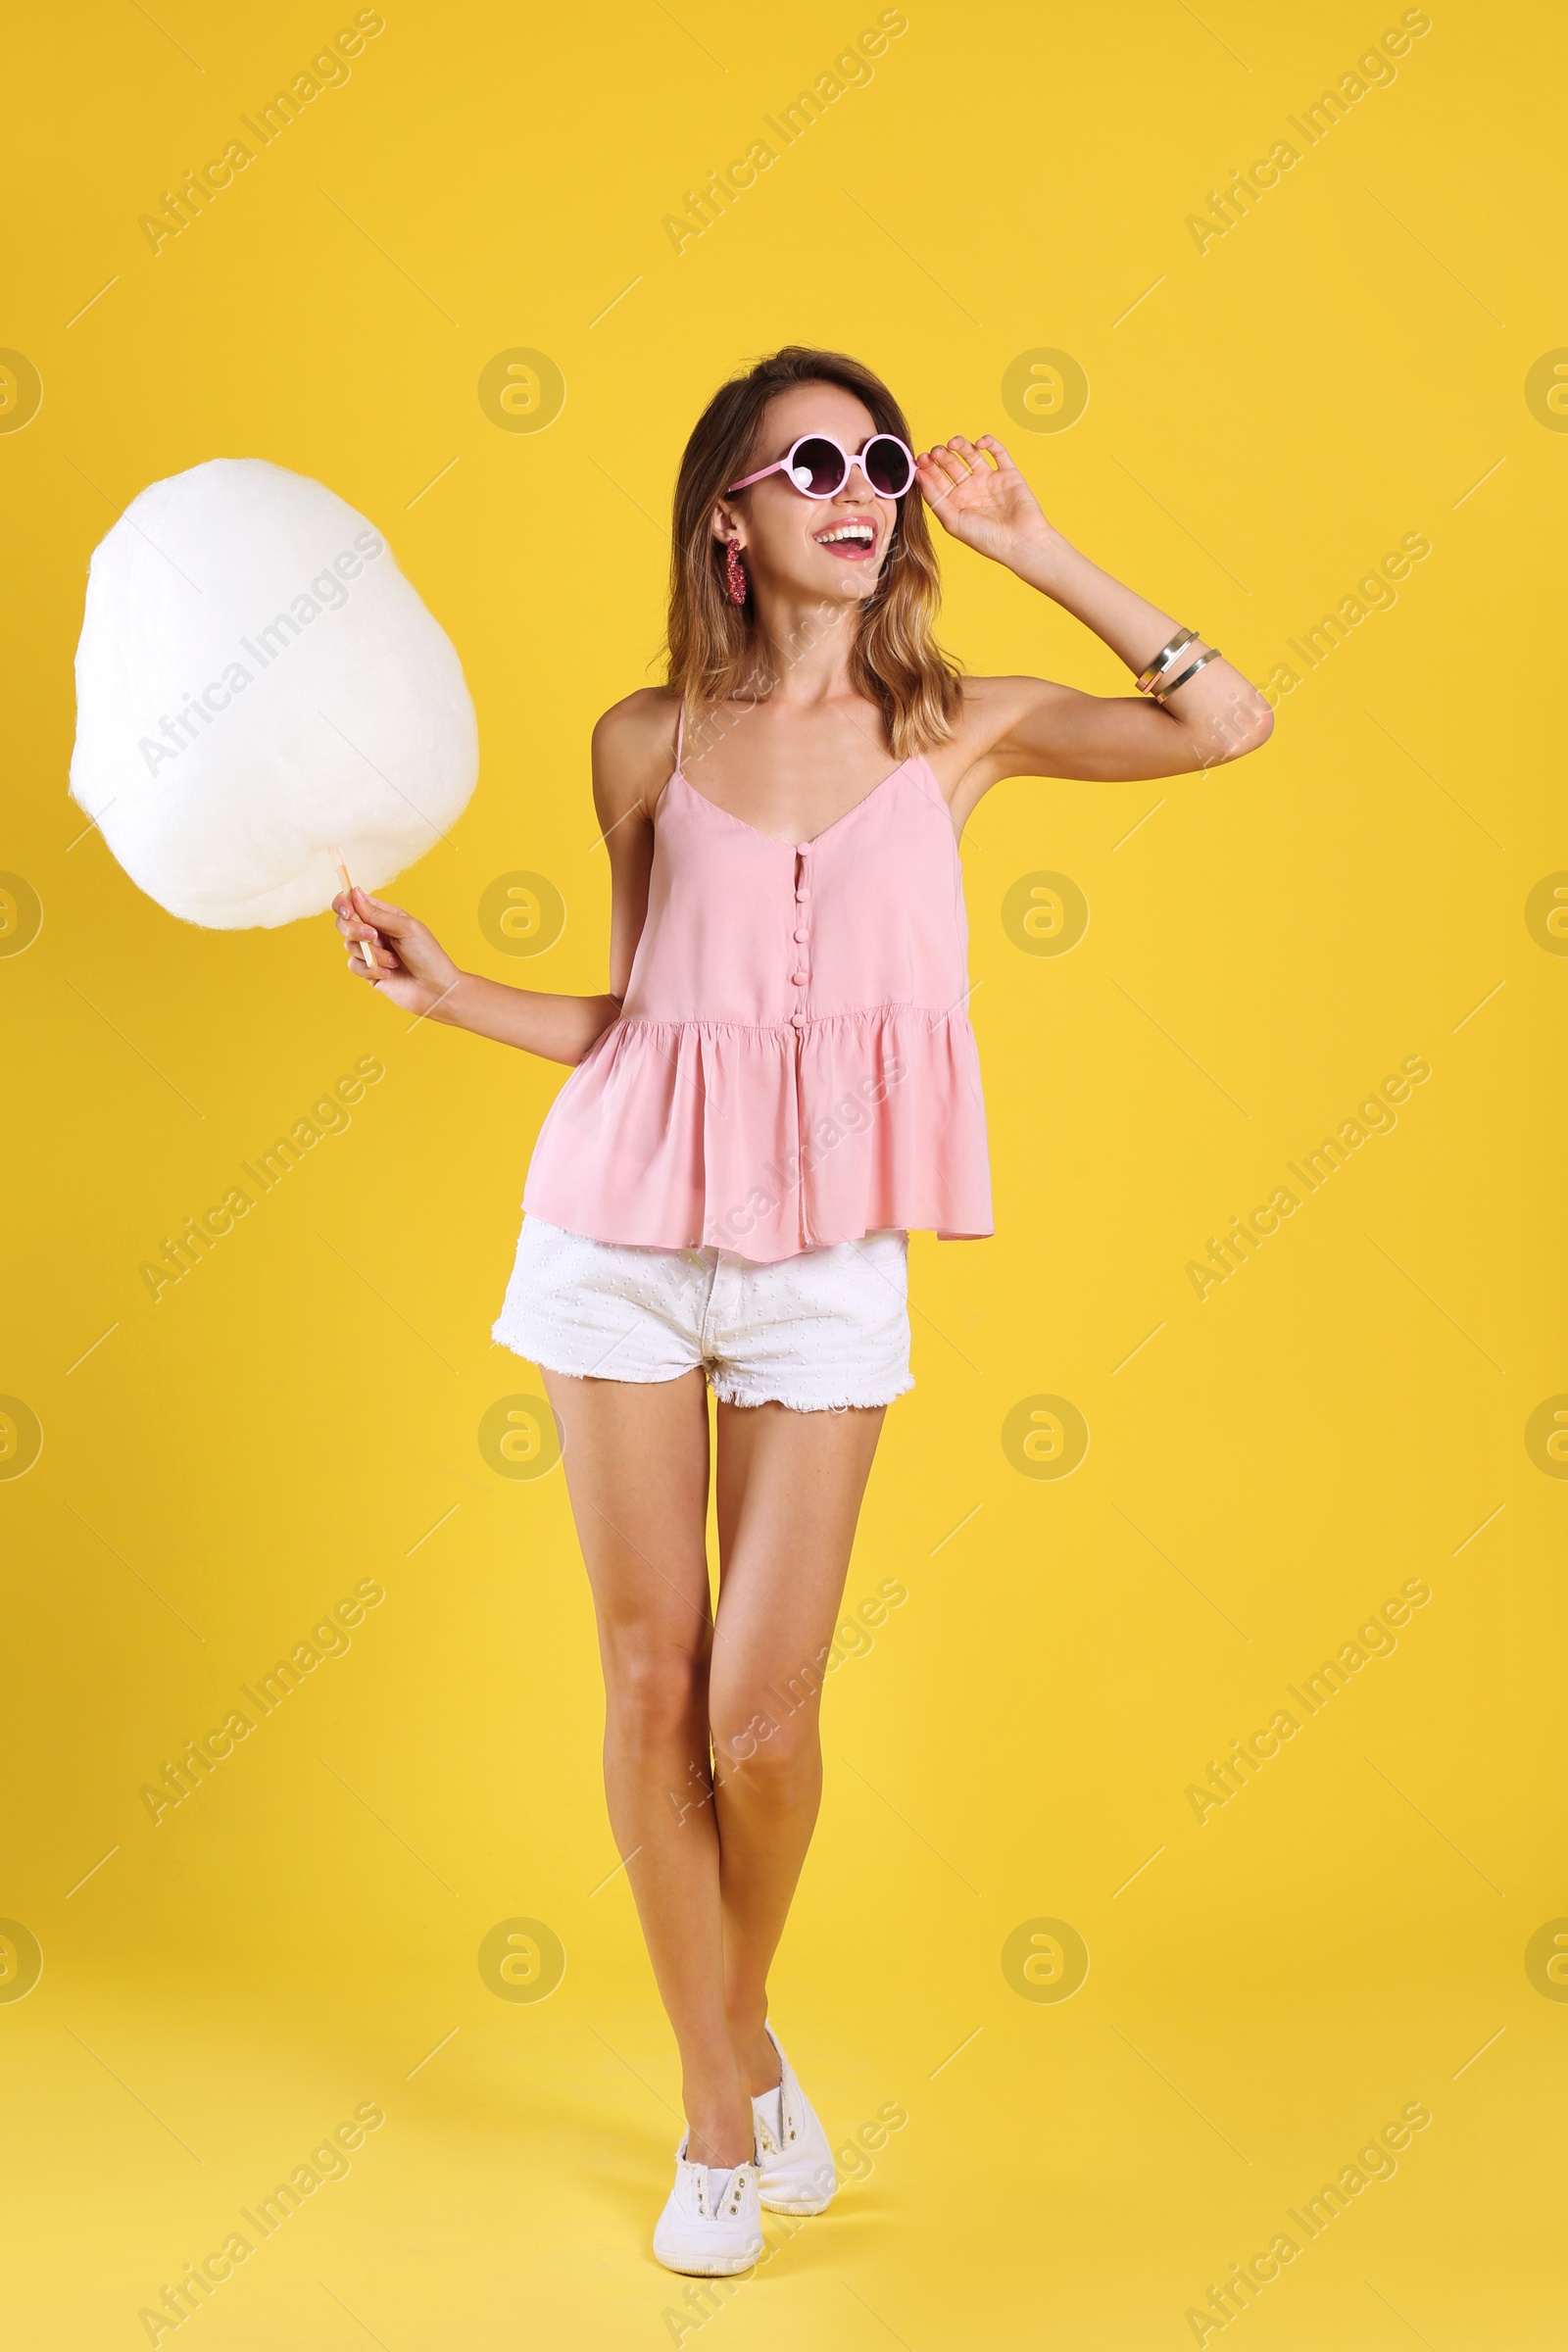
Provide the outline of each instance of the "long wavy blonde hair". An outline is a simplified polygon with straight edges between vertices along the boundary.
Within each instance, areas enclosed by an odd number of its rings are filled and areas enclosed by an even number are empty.
[[[713,505],[731,483],[751,469],[757,432],[766,406],[776,394],[797,385],[829,382],[862,402],[879,431],[891,432],[912,447],[908,423],[888,387],[863,365],[840,353],[790,345],[760,361],[715,392],[686,444],[676,484],[667,636],[668,685],[694,719],[727,702],[764,700],[777,680],[776,654],[761,640],[751,596],[738,608],[725,594],[725,548],[710,532]],[[882,710],[894,755],[902,760],[950,737],[961,695],[957,663],[939,647],[931,630],[940,600],[939,570],[919,491],[913,485],[902,502],[875,591],[858,609],[851,662],[854,684]]]

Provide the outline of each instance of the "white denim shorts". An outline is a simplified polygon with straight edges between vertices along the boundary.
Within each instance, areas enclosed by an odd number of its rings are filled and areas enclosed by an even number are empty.
[[[762,1264],[710,1246],[678,1250],[610,1244],[571,1234],[530,1214],[522,1224],[514,1271],[492,1338],[529,1362],[565,1375],[645,1383],[664,1382],[701,1367],[719,1400],[744,1407],[771,1401],[802,1411],[882,1406],[910,1389],[906,1232],[887,1231]]]

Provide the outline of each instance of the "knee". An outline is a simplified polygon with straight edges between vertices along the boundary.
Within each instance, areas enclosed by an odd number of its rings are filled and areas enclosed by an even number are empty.
[[[731,1694],[713,1708],[711,1732],[720,1780],[750,1790],[765,1801],[789,1802],[815,1779],[820,1761],[816,1705],[783,1708],[772,1694],[752,1698]]]
[[[706,1701],[707,1660],[676,1648],[621,1640],[606,1650],[607,1724],[612,1738],[639,1752],[655,1752],[674,1744],[690,1745],[702,1724]]]

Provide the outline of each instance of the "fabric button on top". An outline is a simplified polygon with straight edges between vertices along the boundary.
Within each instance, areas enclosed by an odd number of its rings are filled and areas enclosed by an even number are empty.
[[[810,844],[800,844],[796,850],[796,876],[797,925],[792,935],[800,954],[797,967],[788,974],[791,986],[803,990],[807,987],[808,978],[804,952],[809,937],[807,927],[807,904],[809,898],[809,872],[808,860]],[[798,1011],[792,1017],[793,1025],[799,1028],[805,1025],[806,1015]]]

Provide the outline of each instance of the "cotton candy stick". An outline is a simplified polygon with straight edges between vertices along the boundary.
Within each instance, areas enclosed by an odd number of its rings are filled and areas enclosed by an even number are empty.
[[[345,893],[352,900],[353,886],[344,860],[340,851],[334,850],[334,860]],[[366,968],[372,970],[378,968],[368,941],[362,939],[358,944]]]

